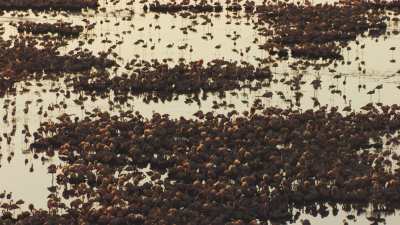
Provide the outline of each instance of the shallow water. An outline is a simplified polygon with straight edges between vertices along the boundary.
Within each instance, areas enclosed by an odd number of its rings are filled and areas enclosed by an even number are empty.
[[[116,113],[120,110],[127,109],[137,110],[149,118],[153,112],[166,113],[177,118],[181,116],[190,117],[198,110],[226,113],[233,109],[223,106],[218,109],[212,109],[213,101],[234,104],[237,111],[241,112],[248,109],[254,100],[260,96],[267,90],[275,93],[271,99],[261,98],[265,106],[297,107],[303,110],[315,108],[313,98],[317,98],[321,105],[338,106],[340,110],[349,105],[356,111],[369,102],[388,104],[398,104],[400,78],[399,67],[400,55],[399,36],[392,34],[376,39],[367,37],[358,39],[360,45],[351,42],[351,50],[343,50],[344,62],[352,62],[336,66],[332,65],[317,70],[310,68],[298,71],[290,69],[289,65],[298,61],[293,59],[278,61],[278,67],[272,69],[276,82],[271,82],[269,87],[257,91],[243,90],[226,92],[226,98],[221,99],[215,94],[210,94],[207,100],[201,101],[201,105],[184,103],[187,97],[181,95],[174,101],[147,104],[143,102],[143,96],[132,96],[128,104],[111,106],[112,94],[106,99],[99,98],[95,101],[86,101],[83,109],[72,100],[79,96],[73,95],[70,100],[63,97],[56,97],[56,93],[41,90],[55,87],[66,88],[62,81],[40,81],[44,86],[40,87],[34,83],[28,92],[20,94],[24,82],[17,84],[17,96],[8,95],[0,100],[0,105],[4,105],[5,98],[16,102],[16,117],[11,117],[12,106],[8,109],[9,123],[3,125],[2,132],[10,132],[14,123],[16,127],[16,135],[8,146],[4,137],[1,146],[2,153],[0,175],[1,182],[0,190],[12,191],[14,199],[23,199],[28,203],[34,203],[36,207],[47,208],[47,189],[52,183],[52,176],[46,172],[49,163],[60,163],[56,156],[43,163],[40,159],[33,159],[33,154],[28,151],[29,143],[25,143],[21,131],[26,123],[32,133],[39,127],[39,123],[50,119],[55,120],[57,116],[65,113],[83,117],[85,111],[91,111],[96,108]],[[18,35],[15,28],[8,25],[9,22],[28,21],[55,21],[59,19],[84,26],[83,18],[97,24],[93,30],[87,31],[76,40],[70,40],[68,46],[62,50],[66,52],[79,46],[78,40],[87,42],[81,47],[96,52],[105,51],[119,41],[124,41],[114,49],[121,58],[117,62],[123,65],[139,55],[143,60],[173,58],[171,65],[177,62],[179,58],[186,58],[189,62],[201,59],[207,61],[217,58],[228,60],[242,60],[257,64],[256,57],[263,58],[268,54],[256,47],[265,39],[253,29],[251,20],[257,20],[256,16],[223,12],[218,16],[205,14],[212,22],[201,26],[204,21],[199,15],[193,19],[183,19],[179,16],[161,14],[157,20],[154,13],[143,14],[139,3],[133,7],[134,13],[124,9],[122,0],[117,6],[107,7],[107,12],[97,14],[92,11],[68,16],[57,14],[53,17],[45,13],[35,15],[31,13],[20,17],[7,13],[0,18],[6,30],[3,38],[7,39],[9,35]],[[338,216],[329,216],[325,218],[315,217],[302,213],[301,218],[311,219],[312,224],[341,224],[347,214],[341,211]],[[289,86],[282,83],[281,79],[289,80],[302,74],[304,83],[299,91],[304,93],[297,106],[294,100],[295,91],[291,90]],[[356,221],[347,220],[349,224],[370,224],[365,215],[356,216]],[[198,31],[185,34],[178,28],[186,27],[197,22],[199,24],[193,27]],[[386,217],[388,224],[400,224],[400,217],[395,214]],[[60,103],[64,100],[68,107],[48,110],[48,106]],[[322,82],[320,89],[315,90],[310,83],[318,77]],[[226,35],[236,33],[241,35],[234,44]],[[41,106],[49,113],[47,118],[36,113]],[[388,30],[392,32],[400,29],[397,23],[391,22]],[[371,95],[366,93],[381,84],[384,88]],[[28,99],[34,101],[29,107],[29,113],[24,113],[25,103]],[[8,163],[7,157],[12,151],[16,154]],[[177,48],[188,43],[188,48],[181,50]],[[1,109],[0,116],[4,116],[8,110]],[[245,52],[249,46],[251,50],[240,57],[240,52]],[[93,44],[89,45],[86,40],[94,38]],[[252,43],[256,37],[260,41],[256,44]],[[139,40],[144,40],[142,44],[133,44]],[[389,51],[390,47],[397,47],[396,51]],[[35,172],[28,172],[32,164]],[[360,85],[366,84],[366,88],[358,89]],[[359,72],[359,68],[365,69],[365,73]],[[285,99],[276,93],[281,91]],[[35,101],[40,98],[44,101],[40,103]],[[166,48],[170,44],[174,44],[173,48]],[[215,49],[216,45],[221,45],[221,49]],[[337,79],[333,77],[338,74],[342,76]],[[116,74],[123,73],[122,68]],[[208,33],[212,34],[212,38],[206,35]],[[110,43],[101,42],[108,39]],[[23,163],[27,157],[28,164]],[[361,61],[365,61],[365,65],[361,65]],[[365,49],[360,48],[365,43]],[[328,72],[334,68],[335,72]],[[235,48],[239,53],[234,53]],[[193,52],[189,51],[192,46]]]

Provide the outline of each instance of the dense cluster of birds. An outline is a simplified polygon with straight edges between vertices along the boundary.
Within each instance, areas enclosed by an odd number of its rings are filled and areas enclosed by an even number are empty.
[[[265,1],[261,4],[257,5],[251,1],[246,1],[243,5],[236,3],[229,4],[225,6],[227,11],[242,11],[244,8],[247,13],[254,13],[259,18],[258,25],[262,25],[256,30],[262,35],[266,36],[267,42],[260,45],[260,48],[264,49],[272,55],[284,56],[288,56],[288,50],[291,50],[292,56],[296,58],[315,59],[343,59],[341,49],[347,46],[349,42],[366,33],[370,36],[377,37],[385,34],[387,29],[386,21],[388,18],[385,12],[387,9],[397,11],[400,9],[400,1],[344,1],[340,3],[330,4],[298,4],[291,2],[283,2]],[[156,1],[143,7],[144,11],[167,13],[175,13],[184,11],[188,11],[193,13],[208,12],[221,12],[224,7],[218,3],[212,5],[204,1],[192,6],[188,1],[167,3],[162,3]]]
[[[370,36],[377,37],[386,33],[387,25],[385,21],[388,19],[384,9],[390,7],[385,4],[390,4],[392,9],[395,3],[383,2],[379,1],[380,7],[375,7],[374,1],[363,1],[351,2],[347,4],[335,4],[301,5],[290,3],[279,5],[270,4],[258,6],[256,10],[260,19],[271,27],[262,29],[261,34],[265,35],[269,40],[260,47],[274,54],[278,54],[281,49],[291,49],[292,55],[294,57],[310,59],[342,59],[342,49],[346,47],[350,41],[354,41],[361,35],[369,34]]]
[[[149,6],[145,5],[144,4],[143,9],[146,13],[148,11],[153,12],[168,13],[172,13],[184,11],[188,11],[196,13],[213,12],[221,12],[223,9],[222,5],[218,3],[216,3],[213,5],[210,4],[205,2],[206,3],[196,4],[197,5],[183,4],[169,3],[163,4],[157,1],[153,3],[149,4]]]
[[[84,18],[85,27],[59,21],[55,23],[23,22],[11,24],[17,28],[19,34],[7,40],[0,39],[0,94],[2,98],[19,83],[32,85],[31,80],[62,80],[66,89],[52,86],[49,92],[56,92],[57,102],[44,109],[41,105],[37,114],[46,118],[49,111],[66,109],[71,93],[79,97],[73,102],[85,109],[85,100],[108,99],[110,105],[118,105],[110,96],[117,100],[147,94],[145,100],[161,98],[171,100],[173,96],[194,96],[193,100],[200,102],[198,95],[212,93],[237,95],[236,91],[247,87],[251,91],[269,88],[271,82],[289,86],[290,94],[279,90],[267,90],[253,102],[242,99],[250,107],[242,112],[236,111],[233,103],[213,101],[212,108],[227,107],[231,110],[225,114],[197,111],[193,119],[182,117],[176,119],[154,112],[150,119],[133,110],[121,110],[117,116],[103,110],[85,111],[85,118],[63,113],[55,119],[42,120],[39,129],[31,132],[25,123],[22,132],[33,158],[49,163],[47,172],[57,181],[48,190],[47,209],[36,208],[31,203],[27,210],[23,209],[24,200],[13,201],[12,193],[0,193],[0,224],[166,224],[220,225],[267,224],[271,220],[298,222],[300,214],[294,210],[304,208],[313,215],[330,215],[326,202],[332,209],[333,216],[338,214],[338,205],[356,204],[355,209],[361,212],[369,205],[399,208],[400,190],[400,155],[394,150],[400,144],[400,105],[369,104],[361,108],[364,112],[353,112],[350,102],[341,112],[337,107],[322,106],[314,96],[314,110],[297,110],[293,105],[300,107],[301,86],[306,84],[301,73],[291,76],[284,74],[278,79],[273,71],[278,64],[261,57],[256,58],[257,66],[243,60],[238,61],[225,59],[193,60],[180,59],[173,65],[170,59],[143,60],[137,53],[134,59],[126,61],[115,52],[126,39],[122,36],[133,31],[125,29],[113,37],[107,30],[98,37],[90,33],[84,34],[86,42],[77,40],[78,47],[68,52],[63,47],[69,45],[65,40],[47,34],[57,34],[61,37],[79,37],[84,29],[91,30],[98,24]],[[233,12],[235,18],[244,8],[248,22],[260,36],[252,42],[279,60],[285,60],[291,57],[305,59],[304,64],[317,59],[343,61],[343,49],[349,49],[349,42],[355,42],[360,49],[366,47],[357,41],[362,36],[379,37],[387,34],[387,10],[398,11],[400,1],[343,1],[338,4],[299,4],[286,1],[264,1],[260,6],[251,1],[218,3],[203,1],[193,4],[188,1],[163,3],[142,1],[144,11],[154,13],[157,20],[161,13],[176,13],[191,20],[191,25],[180,28],[184,35],[197,32],[196,25],[214,26],[207,14],[217,15],[224,10]],[[0,1],[0,10],[78,10],[99,7],[97,0],[40,1],[16,0]],[[5,99],[3,107],[6,111],[2,121],[12,126],[11,132],[3,132],[3,136],[9,147],[17,128],[15,116],[17,111],[16,100]],[[266,107],[260,99],[275,96],[290,104],[289,108]],[[338,89],[340,78],[345,86],[347,78],[337,73],[333,78],[337,82],[328,86],[331,94],[340,94],[347,103],[347,96]],[[235,31],[226,35],[233,43],[235,52],[244,59],[251,47],[238,50],[235,43],[243,35]],[[85,48],[101,37],[102,44],[110,44],[107,51],[96,54]],[[138,39],[132,44],[153,50],[157,41],[155,37]],[[176,45],[170,43],[165,48],[193,51],[190,44]],[[42,98],[26,101],[23,111],[28,114],[30,104],[43,102]],[[116,26],[133,18],[117,11],[122,20],[114,22]],[[320,77],[309,83],[316,90],[322,87]],[[60,166],[47,161],[49,157],[56,157],[64,162]],[[366,94],[373,95],[384,87],[380,84]],[[149,23],[149,29],[161,30],[161,25]],[[100,25],[112,21],[106,17],[98,20]],[[201,39],[206,40],[214,38],[209,31]],[[373,223],[382,222],[382,218],[369,217]],[[136,28],[131,24],[132,29],[141,32],[145,27]],[[110,4],[117,5],[119,0],[111,0]],[[7,159],[9,163],[13,156],[13,151]],[[198,23],[196,12],[203,21]],[[108,12],[105,7],[97,11]],[[359,84],[359,90],[367,88]],[[119,39],[114,44],[111,38]],[[33,173],[33,163],[29,170]]]
[[[257,68],[245,62],[241,63],[222,60],[214,60],[203,66],[203,60],[186,63],[182,62],[171,67],[167,63],[163,63],[153,60],[152,62],[142,61],[135,61],[127,64],[125,67],[134,73],[117,76],[113,76],[104,70],[99,72],[89,73],[84,73],[66,80],[67,83],[71,83],[76,90],[99,94],[112,91],[117,94],[122,95],[133,94],[154,93],[160,97],[166,97],[175,94],[195,94],[213,92],[222,92],[236,89],[240,89],[250,82],[255,80],[260,82],[272,79],[272,73],[268,67],[261,68]]]
[[[33,134],[35,140],[31,147],[37,152],[57,152],[60,158],[66,162],[65,166],[50,171],[56,174],[58,188],[62,197],[71,201],[69,206],[64,204],[56,194],[49,196],[49,211],[65,210],[67,213],[52,217],[57,225],[71,220],[77,223],[115,224],[254,224],[271,219],[293,219],[290,208],[295,206],[299,207],[311,202],[357,203],[394,204],[400,199],[399,155],[384,146],[396,146],[399,142],[397,131],[400,127],[400,106],[366,105],[363,113],[354,113],[344,116],[335,109],[323,107],[317,111],[309,110],[302,112],[297,110],[273,108],[265,108],[256,100],[251,109],[240,114],[235,110],[227,115],[197,112],[196,119],[170,119],[168,115],[154,114],[151,119],[146,119],[137,112],[125,112],[120,115],[112,116],[105,112],[97,111],[82,120],[66,115],[60,116],[58,122],[46,122]],[[32,211],[29,217],[21,218],[22,223],[35,219],[46,219],[50,216],[40,211]],[[316,211],[330,214],[322,207]]]
[[[49,34],[47,33],[57,34],[61,36],[72,37],[78,37],[83,30],[84,30],[83,26],[75,25],[75,26],[70,23],[63,22],[51,23],[40,23],[25,21],[27,22],[22,22],[18,23],[17,28],[18,32],[24,33],[41,34]]]
[[[98,0],[53,0],[49,1],[39,0],[0,0],[0,9],[3,10],[58,10],[75,11],[79,11],[85,8],[97,8],[99,5]]]
[[[41,47],[36,46],[37,42],[33,39],[28,38],[24,39],[6,40],[1,40],[0,43],[1,48],[0,53],[1,57],[0,64],[2,68],[0,72],[0,85],[1,93],[4,95],[8,89],[13,87],[16,82],[27,80],[44,78],[55,79],[65,73],[73,73],[87,71],[95,67],[102,69],[115,65],[115,61],[108,59],[105,54],[97,57],[90,53],[85,51],[73,52],[68,55],[60,55],[58,49],[62,43],[54,42],[43,42]]]

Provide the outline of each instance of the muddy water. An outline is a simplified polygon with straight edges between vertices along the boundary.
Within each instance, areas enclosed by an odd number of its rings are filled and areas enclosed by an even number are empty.
[[[1,147],[0,190],[12,191],[14,199],[23,199],[28,203],[34,203],[36,207],[47,208],[47,189],[53,182],[52,176],[46,172],[49,163],[61,164],[57,157],[42,160],[34,158],[28,147],[31,140],[25,143],[22,131],[25,124],[29,126],[29,131],[34,132],[39,126],[40,122],[51,120],[64,113],[72,114],[79,117],[84,117],[86,112],[99,108],[116,114],[121,110],[131,109],[140,111],[143,115],[149,117],[153,112],[166,113],[174,117],[190,117],[198,110],[225,113],[233,109],[225,106],[216,109],[212,107],[215,103],[234,104],[236,110],[240,112],[248,109],[253,101],[258,98],[267,90],[274,93],[272,98],[260,98],[265,106],[296,107],[303,110],[314,108],[314,99],[318,99],[320,105],[336,106],[342,109],[346,106],[351,106],[353,110],[359,111],[361,107],[368,103],[398,104],[400,95],[400,76],[398,62],[400,62],[400,36],[393,34],[400,29],[397,23],[390,22],[387,36],[378,39],[366,37],[358,39],[359,44],[351,43],[351,50],[343,50],[344,65],[331,65],[317,69],[311,67],[300,70],[293,70],[288,66],[298,61],[294,59],[278,61],[278,66],[272,69],[275,81],[271,81],[269,87],[256,91],[245,90],[227,92],[225,98],[221,99],[215,94],[208,94],[208,98],[200,103],[185,103],[187,96],[179,96],[173,101],[145,104],[142,96],[134,96],[125,104],[119,105],[114,103],[112,93],[104,99],[87,100],[83,108],[72,101],[79,96],[74,95],[69,99],[58,97],[48,89],[56,88],[67,89],[62,81],[41,81],[39,86],[34,81],[28,92],[20,93],[24,85],[23,81],[16,86],[16,95],[10,94],[0,100],[0,106],[7,100],[15,101],[16,112],[15,117],[11,115],[12,107],[0,110],[0,116],[8,115],[8,122],[2,124],[2,133],[9,133],[16,125],[16,134],[9,145],[3,137]],[[171,65],[176,64],[181,57],[188,61],[222,59],[229,60],[246,61],[256,65],[260,63],[255,59],[269,57],[265,51],[258,49],[257,45],[263,43],[265,37],[259,36],[253,28],[253,21],[257,21],[257,16],[241,13],[201,14],[211,20],[210,24],[200,25],[206,20],[199,15],[191,19],[184,19],[179,16],[167,14],[159,14],[150,13],[144,14],[139,3],[126,9],[123,1],[113,7],[109,1],[106,12],[97,13],[90,11],[72,15],[45,13],[7,13],[0,17],[0,21],[5,28],[4,40],[13,35],[19,35],[14,27],[8,24],[27,20],[53,22],[61,20],[84,26],[83,19],[88,19],[91,24],[96,23],[94,29],[84,32],[79,39],[70,40],[67,46],[60,50],[67,52],[79,46],[79,41],[83,41],[81,48],[87,48],[95,53],[104,51],[121,40],[114,50],[119,55],[118,62],[121,66],[137,57],[145,60],[171,58]],[[312,216],[302,211],[300,218],[307,218],[314,224],[342,224],[343,219],[352,212],[340,211],[336,217],[331,214],[324,218]],[[303,95],[296,106],[294,98],[295,92],[282,82],[301,76],[304,83],[299,90]],[[366,217],[372,213],[372,209],[367,209],[367,213],[356,217],[355,221],[347,220],[349,224],[368,224]],[[395,214],[386,216],[387,224],[400,224],[400,217]],[[310,83],[315,79],[321,79],[321,88],[315,90]],[[179,28],[191,26],[197,30],[184,34]],[[373,94],[366,94],[379,85],[383,85],[382,89],[378,90]],[[32,101],[28,113],[23,112],[27,101]],[[237,34],[241,36],[233,42],[228,36]],[[41,106],[48,116],[37,115]],[[64,109],[58,105],[64,101],[68,107]],[[6,160],[10,154],[14,154],[10,162]],[[115,73],[118,75],[124,72],[122,68]],[[86,42],[90,39],[95,39],[91,45]],[[143,40],[141,44],[134,44],[139,40]],[[221,45],[221,49],[215,49],[216,45]],[[397,47],[394,51],[388,50],[392,47]],[[105,0],[101,6],[107,6]],[[187,45],[185,49],[177,48]],[[320,61],[312,63],[324,63]],[[166,47],[172,44],[171,48]]]

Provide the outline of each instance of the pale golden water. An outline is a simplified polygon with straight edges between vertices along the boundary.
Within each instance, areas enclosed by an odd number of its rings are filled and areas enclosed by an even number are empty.
[[[122,66],[138,55],[144,60],[172,58],[174,65],[180,57],[190,61],[202,59],[206,61],[218,58],[229,60],[242,60],[257,64],[255,57],[263,58],[269,55],[256,47],[266,39],[258,34],[253,28],[252,20],[257,20],[256,16],[243,13],[232,13],[222,12],[216,18],[216,14],[200,14],[192,19],[184,19],[178,15],[162,14],[155,20],[155,13],[143,14],[139,2],[125,10],[124,1],[114,6],[108,1],[107,11],[99,13],[92,11],[70,15],[42,13],[35,15],[31,13],[17,13],[25,15],[18,17],[8,12],[0,18],[6,32],[3,36],[5,40],[11,35],[18,35],[17,30],[8,23],[28,20],[33,21],[55,22],[59,20],[84,25],[83,19],[87,19],[92,23],[96,23],[95,28],[82,34],[79,39],[71,39],[68,46],[62,50],[66,52],[78,46],[78,41],[94,38],[94,43],[90,45],[86,43],[82,48],[87,48],[94,52],[106,51],[109,47],[121,41],[114,50],[122,58],[117,62]],[[233,109],[225,107],[212,109],[213,101],[231,103],[235,105],[235,109],[240,112],[248,109],[253,101],[267,90],[274,92],[272,99],[261,98],[265,106],[291,107],[288,101],[284,101],[276,92],[281,91],[287,99],[293,99],[295,93],[286,85],[280,82],[271,82],[271,86],[257,91],[228,91],[225,98],[221,99],[211,94],[201,105],[185,103],[185,95],[169,102],[145,104],[141,96],[133,96],[128,105],[116,105],[110,108],[112,97],[104,99],[99,98],[95,101],[86,100],[84,109],[74,103],[75,96],[70,99],[57,98],[55,93],[41,90],[57,87],[65,89],[63,81],[41,81],[44,87],[33,85],[27,93],[19,93],[23,85],[23,81],[17,85],[17,96],[9,95],[0,99],[1,106],[7,98],[16,101],[16,113],[14,122],[9,108],[9,122],[1,125],[1,133],[10,132],[14,123],[16,127],[16,135],[9,146],[4,139],[1,146],[2,155],[0,174],[0,190],[12,191],[14,199],[23,199],[28,203],[34,203],[36,207],[47,208],[47,189],[52,183],[52,176],[46,172],[49,162],[42,163],[40,159],[33,159],[32,153],[24,151],[29,147],[21,133],[24,125],[28,125],[31,132],[34,132],[42,121],[55,120],[57,116],[67,112],[83,118],[84,112],[99,108],[116,114],[120,110],[129,109],[138,110],[145,116],[149,116],[154,112],[167,113],[174,117],[190,117],[198,110],[225,113]],[[369,38],[359,38],[360,45],[351,42],[351,50],[343,50],[345,65],[331,66],[317,70],[310,68],[299,71],[291,70],[288,65],[297,61],[293,59],[279,62],[277,67],[272,69],[275,78],[289,80],[302,73],[304,82],[300,90],[303,94],[298,107],[302,109],[314,108],[312,97],[318,98],[320,105],[337,106],[341,109],[350,104],[354,110],[359,111],[361,107],[370,102],[389,104],[399,104],[400,90],[400,76],[399,69],[400,55],[399,36],[391,33],[400,29],[397,23],[391,22],[388,30],[391,34],[377,39]],[[340,211],[338,216],[329,216],[323,219],[302,213],[301,218],[309,218],[313,224],[341,224],[347,213]],[[349,224],[369,224],[365,214],[356,217],[356,221],[347,220]],[[386,224],[400,224],[400,217],[395,214],[386,217]],[[53,111],[47,110],[49,105],[56,105],[64,100],[69,107],[65,109],[56,107]],[[317,78],[321,79],[322,87],[315,91],[310,82]],[[197,31],[183,34],[180,28],[192,25]],[[384,87],[371,96],[366,93],[380,84]],[[49,115],[46,119],[36,113],[41,106]],[[226,35],[235,33],[240,35],[235,44]],[[33,101],[26,115],[23,111],[26,101]],[[241,56],[232,49],[244,52],[249,46],[251,51]],[[200,24],[206,20],[199,15],[206,15],[212,22],[202,25]],[[6,160],[11,151],[15,154],[10,163]],[[48,160],[54,163],[60,163],[56,156]],[[184,50],[177,49],[186,43],[189,47]],[[0,109],[0,116],[4,117],[6,109]],[[144,40],[140,45],[133,44],[139,40]],[[359,84],[366,85],[365,89],[359,89]],[[252,43],[256,37],[260,41],[256,44]],[[358,70],[359,65],[364,70],[365,74]],[[338,74],[342,75],[338,80],[333,77]],[[33,163],[34,172],[28,172]],[[396,51],[389,51],[390,47],[396,47]],[[110,43],[103,43],[102,40],[110,40]],[[40,98],[44,101],[40,103],[35,101]],[[166,48],[170,44],[174,44],[173,48]],[[215,45],[221,45],[220,49],[215,49]],[[29,159],[29,163],[25,165],[25,158]],[[341,94],[331,92],[337,89]],[[123,72],[122,67],[116,74]],[[361,65],[360,61],[364,61],[366,65]],[[328,72],[334,68],[337,72]],[[360,48],[365,43],[365,49]],[[233,96],[232,92],[239,93]],[[193,51],[189,51],[190,45]]]

